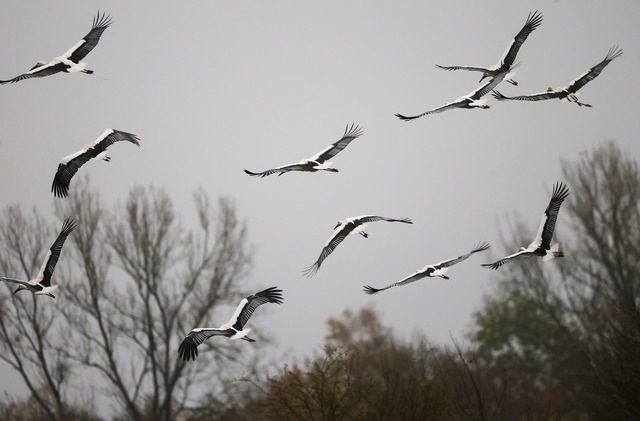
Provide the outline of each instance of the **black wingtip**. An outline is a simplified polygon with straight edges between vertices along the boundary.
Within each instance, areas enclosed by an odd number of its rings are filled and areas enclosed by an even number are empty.
[[[556,183],[553,188],[552,199],[555,200],[564,200],[569,194],[569,189],[565,183],[563,182],[556,182]]]
[[[347,124],[345,130],[343,137],[352,137],[356,138],[360,136],[364,133],[364,131],[359,125],[355,123],[351,123],[351,125]]]
[[[395,114],[395,116],[404,121],[410,121],[415,119],[418,117],[406,116],[399,114]]]
[[[495,99],[500,101],[505,100],[508,98],[502,94],[498,91],[496,90],[492,90],[492,97]]]
[[[110,26],[113,21],[112,20],[111,16],[104,12],[103,11],[102,16],[99,10],[97,14],[93,21],[92,29],[99,28],[99,27],[106,28]]]
[[[317,262],[307,267],[302,271],[304,275],[305,276],[309,278],[315,276],[318,271],[320,267],[320,266]]]
[[[262,290],[252,296],[257,297],[263,296],[267,298],[269,303],[282,304],[283,300],[282,292],[284,292],[276,286]]]
[[[77,227],[77,222],[73,217],[69,217],[67,218],[66,218],[61,229],[61,234],[67,234],[67,235]]]
[[[486,250],[490,248],[490,244],[488,242],[484,241],[485,242],[481,242],[474,246],[473,251],[472,249],[471,253],[480,252]]]
[[[489,263],[485,264],[481,264],[482,267],[494,270],[497,270],[499,266],[495,265],[495,263]]]
[[[250,171],[246,169],[244,169],[244,172],[249,175],[254,177],[258,177],[263,178],[268,174],[264,173],[255,173]],[[282,174],[281,172],[280,176]]]
[[[368,285],[364,286],[364,292],[369,295],[373,295],[379,292],[380,290],[381,289],[376,289]]]
[[[188,337],[183,340],[183,342],[179,345],[178,350],[179,358],[186,362],[190,360],[195,360],[198,353],[197,347],[193,347],[191,344],[185,343],[188,341]]]

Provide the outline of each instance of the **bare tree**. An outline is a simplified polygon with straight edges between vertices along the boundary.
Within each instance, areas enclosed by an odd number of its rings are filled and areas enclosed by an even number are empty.
[[[214,206],[203,191],[194,192],[196,222],[192,228],[186,228],[176,213],[172,202],[162,189],[137,187],[132,189],[124,205],[107,210],[85,179],[77,179],[70,197],[55,202],[58,216],[75,216],[79,226],[68,239],[56,273],[56,278],[61,287],[55,301],[43,302],[42,297],[6,299],[0,307],[0,344],[7,352],[1,357],[22,374],[35,399],[41,399],[51,419],[64,418],[64,387],[72,374],[75,381],[80,373],[90,374],[89,386],[94,386],[116,412],[126,419],[168,420],[190,413],[192,408],[202,406],[199,400],[207,392],[225,390],[224,381],[230,374],[228,367],[256,366],[256,350],[264,341],[239,349],[244,344],[212,340],[202,345],[197,362],[187,363],[177,358],[177,345],[192,328],[217,322],[217,310],[224,319],[230,307],[249,292],[242,285],[251,265],[251,248],[248,244],[245,224],[238,219],[233,203],[223,198]],[[47,248],[52,235],[41,217],[20,220],[22,214],[18,208],[8,208],[0,224],[0,235],[6,239],[0,263],[2,270],[31,272]]]

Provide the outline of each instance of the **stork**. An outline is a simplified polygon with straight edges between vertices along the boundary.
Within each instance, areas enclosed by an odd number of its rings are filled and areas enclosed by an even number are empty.
[[[414,223],[408,218],[404,218],[396,219],[373,215],[361,215],[363,216],[351,217],[339,221],[334,228],[334,232],[325,244],[319,257],[314,264],[304,269],[303,272],[308,278],[314,276],[319,269],[322,263],[347,236],[352,233],[357,233],[368,239],[368,235],[365,230],[368,222],[380,221],[395,222],[399,222],[411,224]]]
[[[178,349],[179,357],[185,361],[194,360],[198,354],[197,347],[209,338],[213,336],[224,336],[230,338],[231,340],[242,339],[249,342],[255,342],[255,340],[247,337],[251,330],[243,328],[257,307],[266,303],[272,303],[281,304],[283,300],[282,291],[276,287],[271,287],[242,299],[238,306],[228,322],[217,328],[195,328],[183,339]]]
[[[528,37],[541,23],[543,19],[542,14],[537,11],[529,14],[525,24],[511,42],[503,54],[499,62],[488,68],[476,66],[443,66],[436,64],[438,68],[450,71],[457,70],[479,71],[483,73],[480,82],[487,77],[494,77],[502,72],[508,72],[515,67],[515,60],[519,50]],[[504,80],[514,85],[519,84],[512,78],[514,74],[507,74]]]
[[[54,177],[51,190],[56,197],[66,197],[68,194],[69,186],[72,178],[82,166],[91,159],[102,160],[109,162],[110,158],[107,154],[107,148],[117,141],[127,141],[139,146],[139,138],[133,134],[113,129],[107,129],[94,141],[88,144],[81,150],[65,157],[61,159]]]
[[[49,61],[39,61],[27,72],[11,79],[7,80],[0,80],[0,84],[13,83],[30,78],[37,78],[51,75],[62,72],[70,73],[77,72],[81,72],[87,74],[92,74],[93,70],[87,69],[87,63],[81,61],[98,43],[102,34],[106,30],[112,22],[110,16],[104,13],[101,15],[99,11],[97,15],[93,20],[92,28],[86,36],[70,49],[62,55],[54,58]]]
[[[362,134],[362,129],[352,122],[351,126],[347,125],[345,132],[342,138],[310,158],[302,160],[298,163],[285,165],[267,170],[262,172],[256,173],[245,169],[244,172],[251,176],[263,177],[274,174],[282,175],[287,172],[293,171],[314,172],[321,170],[333,172],[338,172],[338,169],[331,167],[332,163],[327,161],[332,158],[348,146],[350,142]]]
[[[551,199],[544,213],[535,238],[533,242],[527,247],[520,247],[519,251],[492,263],[482,264],[481,266],[496,270],[502,265],[534,256],[541,256],[545,262],[555,257],[563,257],[564,255],[560,248],[558,243],[551,245],[556,222],[559,210],[562,203],[569,194],[569,189],[564,183],[558,182],[554,186]]]
[[[558,99],[576,103],[579,106],[592,107],[592,105],[585,103],[579,101],[580,92],[578,92],[583,86],[597,77],[601,72],[611,61],[620,56],[624,52],[617,46],[612,46],[604,60],[597,64],[565,86],[561,87],[549,87],[546,92],[537,93],[528,95],[509,97],[502,94],[498,91],[493,91],[492,96],[499,101],[508,100],[535,101],[554,99]]]
[[[421,114],[413,116],[405,116],[401,114],[395,114],[395,116],[405,121],[409,121],[431,114],[439,113],[448,110],[458,108],[471,109],[476,108],[487,109],[491,107],[486,104],[486,100],[480,98],[489,92],[506,77],[506,71],[502,71],[486,83],[470,93],[466,95],[458,97],[455,101],[450,102]]]
[[[76,227],[76,222],[71,218],[67,218],[62,225],[61,231],[49,250],[42,264],[38,275],[32,280],[26,281],[5,277],[0,277],[0,280],[11,283],[19,284],[13,295],[22,290],[27,290],[36,295],[46,295],[52,298],[56,297],[51,293],[58,288],[58,285],[51,285],[51,279],[55,267],[58,261],[62,248],[67,237]]]
[[[426,265],[421,269],[399,281],[383,288],[377,289],[367,285],[363,288],[366,294],[372,295],[390,288],[397,286],[405,285],[416,281],[425,277],[440,277],[447,280],[450,278],[445,274],[450,267],[470,257],[472,254],[486,250],[491,246],[487,243],[483,242],[472,249],[469,253],[432,265]]]

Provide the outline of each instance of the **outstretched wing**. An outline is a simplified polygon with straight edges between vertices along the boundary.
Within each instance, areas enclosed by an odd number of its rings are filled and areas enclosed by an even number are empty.
[[[552,92],[544,92],[527,95],[508,97],[502,94],[498,91],[494,90],[491,95],[498,101],[509,100],[534,101],[546,100],[550,99],[559,98],[566,96],[565,92],[550,91]]]
[[[303,171],[307,170],[314,165],[310,163],[297,163],[295,164],[289,164],[274,168],[261,172],[256,173],[245,169],[244,170],[245,173],[251,176],[263,178],[263,177],[275,174],[281,175],[287,172],[294,171]]]
[[[39,66],[33,68],[28,72],[8,80],[0,80],[0,84],[14,83],[26,79],[43,77],[55,74],[64,71],[67,67],[65,64],[58,62],[56,63],[49,63]]]
[[[315,275],[323,262],[335,249],[359,224],[354,221],[350,221],[336,228],[331,236],[325,244],[316,262],[303,270],[304,276],[311,277]]]
[[[529,35],[540,25],[543,19],[542,14],[537,11],[529,14],[526,23],[511,42],[501,59],[501,63],[509,68],[514,64],[517,55],[520,48]]]
[[[458,108],[464,104],[467,100],[459,100],[452,102],[448,103],[441,106],[414,116],[407,116],[400,114],[395,114],[395,116],[404,121],[408,121],[412,120],[431,114],[439,113],[451,109]]]
[[[614,59],[623,54],[623,50],[616,46],[611,47],[604,60],[599,63],[591,68],[586,72],[577,78],[568,85],[567,90],[572,93],[576,92],[589,82],[596,78],[605,67]]]
[[[197,347],[212,336],[220,335],[227,336],[227,330],[218,328],[195,328],[182,341],[178,348],[179,357],[185,361],[194,360],[198,353]]]
[[[41,279],[40,284],[45,287],[50,286],[51,277],[60,255],[62,248],[67,237],[77,226],[75,220],[69,217],[64,222],[58,236],[47,253],[44,260],[37,278],[35,279]]]
[[[426,267],[418,271],[413,274],[408,276],[401,280],[386,287],[378,289],[372,287],[368,285],[364,286],[364,292],[369,295],[372,295],[390,288],[397,286],[405,285],[411,283],[428,276],[429,269],[433,270],[433,267],[427,266]]]
[[[281,304],[283,300],[282,291],[276,287],[271,287],[254,294],[242,300],[227,324],[224,326],[230,326],[238,331],[242,330],[244,326],[258,306],[267,303],[272,303]]]
[[[309,161],[316,161],[321,164],[326,161],[330,159],[336,155],[341,151],[346,148],[351,141],[362,135],[363,131],[359,126],[352,122],[351,126],[347,125],[345,132],[342,138],[336,142],[326,148],[309,159]]]
[[[526,250],[522,250],[510,255],[505,257],[495,262],[486,264],[481,264],[481,266],[496,270],[501,266],[507,263],[524,259],[533,256],[534,254],[533,252]]]
[[[378,221],[395,222],[400,222],[404,223],[413,224],[412,220],[409,218],[405,218],[405,217],[397,219],[380,216],[372,215],[362,215],[364,216],[359,216],[355,218],[355,222],[359,225],[366,223]]]
[[[4,277],[0,277],[0,281],[3,281],[16,284],[29,285],[29,283],[25,281],[12,278]]]
[[[537,233],[534,242],[529,247],[530,249],[535,248],[541,248],[545,251],[550,249],[554,231],[560,207],[565,198],[569,195],[569,189],[563,182],[557,182],[554,186],[552,196],[543,216]]]
[[[88,34],[73,47],[64,54],[65,57],[76,63],[80,62],[98,43],[102,34],[109,26],[112,22],[111,17],[104,12],[101,16],[99,11],[97,15],[93,20],[93,24],[91,29]]]
[[[83,149],[71,155],[64,157],[60,162],[53,180],[51,190],[56,197],[67,197],[71,179],[76,174],[80,167],[90,160],[93,156]]]
[[[456,258],[450,259],[439,263],[433,266],[437,269],[439,269],[452,266],[470,257],[472,254],[483,251],[489,248],[490,246],[486,241],[474,247],[475,248],[468,253],[460,256]]]
[[[462,70],[472,71],[483,72],[487,72],[488,70],[487,68],[474,66],[443,66],[436,64],[436,67],[445,70],[449,71]]]
[[[91,144],[93,148],[100,152],[104,151],[110,146],[116,142],[121,141],[127,141],[132,143],[136,145],[136,146],[140,146],[139,140],[138,136],[134,134],[113,129],[107,129]]]

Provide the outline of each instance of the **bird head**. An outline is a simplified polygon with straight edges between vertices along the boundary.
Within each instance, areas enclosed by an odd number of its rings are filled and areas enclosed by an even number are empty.
[[[483,74],[480,80],[478,81],[481,82],[486,78],[492,76],[489,72],[483,72]]]
[[[29,70],[33,70],[37,68],[41,67],[46,64],[48,63],[44,61],[39,61]]]

